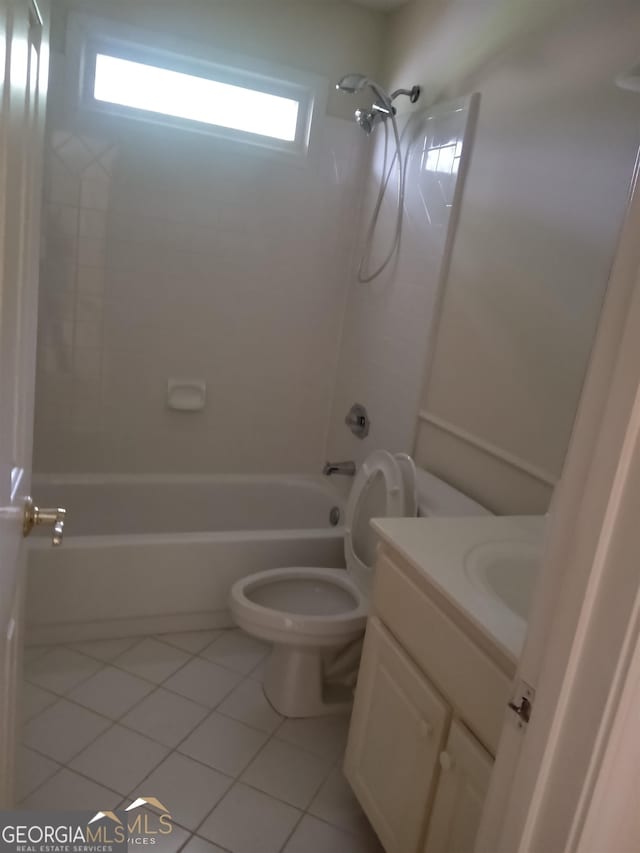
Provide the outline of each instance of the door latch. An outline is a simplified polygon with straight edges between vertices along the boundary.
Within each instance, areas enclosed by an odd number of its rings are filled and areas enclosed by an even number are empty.
[[[517,726],[521,729],[527,725],[531,717],[535,695],[535,690],[524,681],[520,681],[514,694],[512,700],[508,702],[508,707],[517,718]]]

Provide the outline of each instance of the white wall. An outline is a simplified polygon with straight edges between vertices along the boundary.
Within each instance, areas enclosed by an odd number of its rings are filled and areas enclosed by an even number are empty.
[[[455,430],[457,435],[422,421],[415,450],[418,461],[495,510],[503,512],[545,511],[553,481],[560,473],[623,214],[638,142],[640,98],[614,87],[614,75],[638,62],[640,11],[631,0],[611,2],[506,3],[501,0],[417,0],[391,16],[385,81],[390,88],[421,83],[426,98],[449,98],[477,90],[481,96],[478,125],[450,269],[430,380],[420,407]],[[415,367],[401,351],[404,320],[397,323],[397,289],[385,305],[372,289],[359,295],[358,316],[383,310],[386,328],[368,324],[372,338],[345,361],[350,371],[364,375],[352,391],[364,405],[374,400],[378,415],[377,447],[393,440],[393,449],[400,449],[394,422],[407,437],[406,418],[415,416],[417,407],[404,393],[405,376],[414,383]],[[384,368],[370,362],[367,352],[385,351]],[[410,361],[428,349],[425,344],[413,346]],[[378,380],[395,373],[391,386]]]
[[[307,166],[275,160],[253,149],[148,125],[104,121],[78,127],[63,109],[65,67],[62,7],[58,7],[58,29],[49,118],[44,259],[41,280],[35,450],[36,471],[317,471],[322,463],[360,175],[363,162],[360,136],[354,123],[330,115],[322,122]],[[381,18],[363,9],[269,4],[269,13],[260,6],[191,4],[189,13],[156,3],[92,4],[125,20],[222,46],[324,74],[328,78],[375,54]],[[167,411],[164,398],[167,377],[205,379],[209,387],[206,411],[190,415]]]
[[[405,202],[400,252],[383,273],[369,284],[357,281],[357,272],[383,166],[383,135],[379,130],[370,139],[371,167],[366,186],[366,196],[360,221],[359,238],[354,252],[336,380],[328,445],[328,457],[361,460],[373,450],[382,447],[394,452],[411,450],[427,348],[438,300],[440,279],[459,212],[463,180],[460,168],[464,142],[470,143],[473,124],[468,97],[414,114],[408,124],[401,123],[403,157],[407,157]],[[396,222],[396,176],[394,172],[375,233],[374,248],[369,269],[375,270],[393,242]],[[353,402],[365,403],[372,422],[369,434],[364,440],[354,437],[343,421]]]
[[[618,230],[638,135],[636,98],[611,86],[614,74],[637,62],[637,13],[632,0],[607,3],[573,0],[551,4],[497,0],[416,0],[388,18],[351,4],[162,2],[57,1],[53,49],[58,51],[52,88],[47,200],[49,232],[43,275],[35,467],[42,471],[87,470],[314,470],[326,455],[359,459],[376,446],[410,451],[419,406],[508,456],[555,477],[560,469]],[[316,164],[303,172],[196,138],[146,128],[73,127],[61,108],[65,10],[79,6],[164,33],[322,74],[331,82],[345,70],[376,73],[384,53],[388,87],[422,84],[425,93],[417,108],[479,90],[483,99],[429,392],[419,400],[442,257],[441,239],[409,211],[400,266],[371,287],[345,276],[357,218],[359,182],[368,142],[349,120],[357,100],[330,91],[327,120]],[[486,453],[423,423],[415,450],[421,462],[498,510],[543,509],[550,487],[528,478],[524,505],[513,501],[523,487],[521,473],[509,462],[488,460]],[[81,134],[113,147],[108,173],[83,172],[81,155],[69,169],[50,153],[63,139],[53,132]],[[202,416],[181,416],[164,410],[164,381],[173,376],[202,376],[209,384],[209,406]],[[369,406],[374,426],[367,442],[355,440],[342,423],[347,407],[356,400]]]
[[[179,49],[181,39],[194,39],[214,50],[227,51],[301,69],[325,76],[333,83],[343,74],[353,70],[378,77],[387,20],[382,13],[347,2],[308,2],[296,0],[261,0],[257,3],[238,0],[103,0],[53,0],[54,12],[52,39],[52,50],[62,49],[68,12],[79,9],[160,33],[165,41],[167,36],[175,39]],[[352,101],[334,90],[333,84],[329,93],[328,114],[351,120],[353,112]]]

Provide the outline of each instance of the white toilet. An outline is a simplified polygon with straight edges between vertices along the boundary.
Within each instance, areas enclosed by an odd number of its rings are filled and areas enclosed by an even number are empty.
[[[383,449],[372,453],[363,463],[353,483],[346,509],[344,550],[347,570],[324,568],[292,567],[258,572],[235,583],[230,592],[230,607],[237,624],[248,633],[273,644],[263,682],[265,694],[275,709],[287,717],[306,717],[342,711],[351,706],[352,692],[348,676],[357,672],[361,644],[366,622],[375,555],[376,537],[369,523],[372,517],[408,517],[417,515],[416,469],[410,457],[404,454],[394,456]],[[430,491],[438,493],[436,503],[442,503],[442,486],[453,511],[433,512],[433,505],[426,514],[476,514],[488,511],[430,475],[420,471],[421,478],[429,478]]]

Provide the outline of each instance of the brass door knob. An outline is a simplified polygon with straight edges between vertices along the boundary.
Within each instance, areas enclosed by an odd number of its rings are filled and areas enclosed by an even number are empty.
[[[62,508],[40,508],[35,506],[31,497],[27,497],[25,501],[23,521],[23,535],[27,538],[35,526],[46,525],[52,525],[52,546],[58,546],[62,544],[64,531],[64,527],[66,516],[66,509]]]

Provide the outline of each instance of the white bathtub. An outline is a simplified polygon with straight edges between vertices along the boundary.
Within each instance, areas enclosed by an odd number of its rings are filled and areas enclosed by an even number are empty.
[[[35,477],[32,491],[40,506],[66,506],[68,514],[63,547],[52,548],[46,532],[29,540],[29,575],[27,599],[28,641],[32,643],[72,641],[227,626],[231,624],[227,606],[228,591],[235,580],[259,570],[291,565],[343,567],[343,501],[328,479],[317,477],[291,476],[134,476],[66,475]],[[334,506],[340,510],[340,523],[333,527],[329,517]]]

